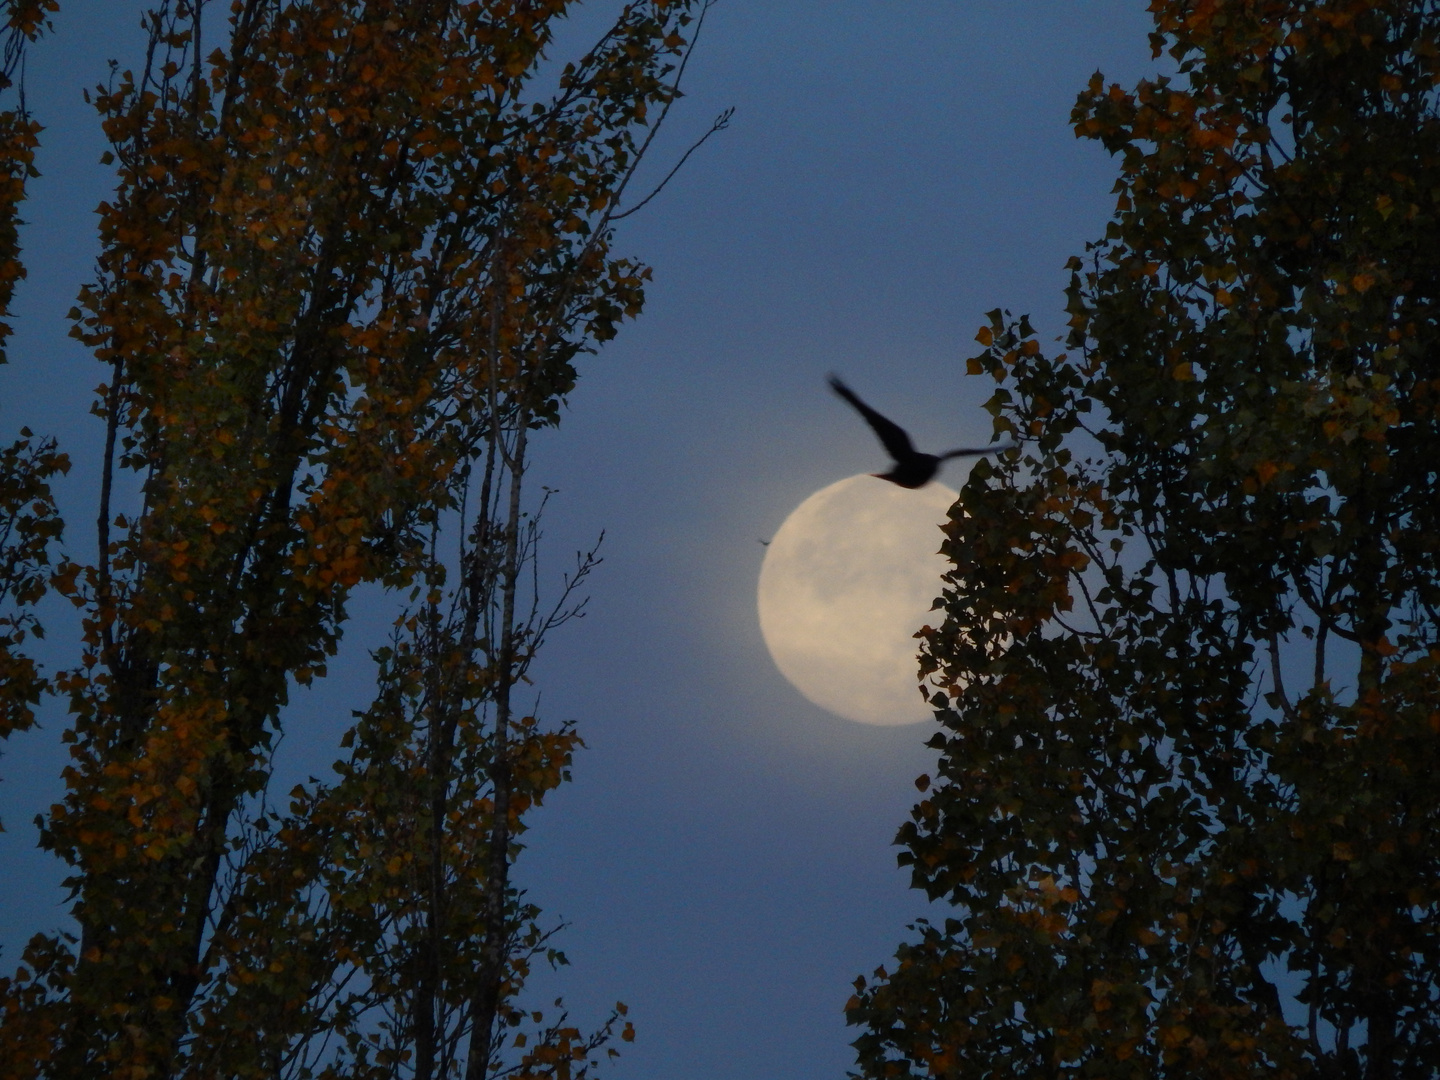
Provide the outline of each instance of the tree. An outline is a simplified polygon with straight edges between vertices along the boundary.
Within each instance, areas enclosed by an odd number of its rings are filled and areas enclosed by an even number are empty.
[[[34,725],[34,708],[49,685],[23,647],[28,637],[44,635],[32,607],[46,592],[53,546],[63,532],[48,482],[70,467],[52,439],[38,439],[26,428],[17,439],[0,451],[0,740]],[[0,365],[6,362],[5,345],[12,330],[7,320],[16,285],[24,275],[18,243],[19,207],[34,169],[33,164],[38,128],[26,111],[22,94],[19,100],[0,111]],[[54,9],[53,0],[7,0],[0,8],[4,18],[4,49],[0,64],[0,95],[14,89],[26,45],[40,34],[45,13]]]
[[[613,223],[637,165],[672,103],[706,5],[688,0],[631,0],[585,57],[556,69],[547,55],[567,0],[234,0],[223,47],[207,54],[202,0],[168,0],[146,15],[151,45],[143,68],[119,74],[95,98],[120,176],[115,198],[102,206],[98,279],[82,291],[74,330],[110,370],[96,410],[107,426],[96,563],[53,578],[84,612],[83,662],[55,677],[69,703],[67,797],[42,820],[42,842],[70,865],[77,934],[37,937],[0,993],[5,1077],[582,1077],[613,1034],[631,1035],[618,1013],[587,1035],[560,1013],[521,1010],[519,996],[534,961],[564,962],[509,875],[527,812],[564,779],[579,736],[526,715],[516,691],[545,635],[577,611],[571,599],[596,559],[583,555],[550,606],[534,587],[538,511],[524,488],[531,434],[554,423],[576,377],[575,360],[640,311],[647,269],[612,253]],[[369,584],[409,597],[378,663],[377,696],[350,728],[335,780],[302,785],[280,800],[266,786],[291,687],[322,677],[339,644],[351,596]]]
[[[1118,157],[1117,210],[1102,239],[1071,264],[1067,353],[1047,351],[1028,321],[993,311],[969,370],[995,377],[995,425],[1024,444],[995,467],[978,465],[947,525],[944,621],[923,633],[922,669],[936,685],[938,770],[898,838],[917,887],[955,909],[929,922],[848,1003],[863,1077],[1433,1077],[1440,1064],[1440,668],[1440,115],[1440,6],[1415,0],[1155,0],[1153,47],[1177,68],[1128,92],[1095,76],[1075,107],[1075,129]]]

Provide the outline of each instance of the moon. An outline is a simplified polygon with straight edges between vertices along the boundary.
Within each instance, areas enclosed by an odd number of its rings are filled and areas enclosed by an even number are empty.
[[[856,475],[833,484],[811,495],[789,515],[766,550],[758,585],[758,618],[766,646],[780,671],[809,701],[841,717],[871,725],[906,725],[931,719],[933,713],[918,691],[917,630],[936,616],[929,614],[948,563],[937,551],[943,539],[939,527],[958,494],[939,482],[911,491],[868,475]]]

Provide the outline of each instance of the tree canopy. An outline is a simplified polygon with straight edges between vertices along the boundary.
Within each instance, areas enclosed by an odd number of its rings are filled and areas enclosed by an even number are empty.
[[[66,797],[41,817],[43,844],[69,866],[75,933],[40,934],[0,989],[0,1074],[9,1077],[582,1077],[612,1037],[631,1038],[622,1006],[593,1032],[581,1031],[562,1011],[521,1008],[531,965],[565,959],[509,875],[529,811],[566,778],[577,732],[540,723],[516,692],[547,633],[571,616],[593,553],[549,593],[536,584],[537,505],[525,485],[530,437],[555,422],[576,377],[575,361],[641,310],[648,270],[612,252],[613,224],[638,164],[672,102],[706,4],[684,0],[632,0],[585,55],[564,65],[549,54],[569,0],[234,0],[218,49],[202,0],[165,0],[147,13],[148,56],[95,92],[119,182],[100,212],[101,259],[71,318],[109,374],[94,407],[107,432],[94,561],[60,560],[48,483],[66,464],[53,443],[26,437],[0,457],[0,736],[27,724],[46,689],[58,689],[69,709]],[[357,588],[389,588],[405,603],[378,665],[374,702],[353,718],[334,777],[276,793],[268,781],[291,690],[325,676]],[[0,224],[0,305],[20,273],[15,222],[38,130],[17,104],[0,124],[7,185]],[[45,587],[65,594],[83,613],[84,638],[71,668],[43,674],[21,649]],[[11,0],[6,73],[55,3]]]
[[[916,886],[951,910],[919,925],[892,965],[860,981],[848,1007],[863,1077],[1433,1077],[1440,1064],[1440,501],[1440,8],[1423,0],[1155,0],[1152,47],[1174,70],[1126,91],[1096,75],[1074,108],[1076,134],[1099,141],[1119,163],[1116,211],[1102,238],[1072,261],[1066,351],[1046,347],[1027,319],[991,312],[969,371],[996,379],[995,427],[1023,444],[994,467],[979,464],[949,520],[943,622],[925,631],[922,667],[939,688],[938,767],[899,837]]]

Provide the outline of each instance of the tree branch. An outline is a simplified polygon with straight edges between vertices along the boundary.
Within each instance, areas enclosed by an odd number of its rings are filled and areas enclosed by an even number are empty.
[[[660,183],[643,199],[633,207],[621,213],[611,216],[611,222],[619,221],[637,212],[658,195],[683,166],[688,158],[705,143],[711,135],[727,129],[735,110],[733,105],[722,112],[715,120],[709,130],[692,145]]]

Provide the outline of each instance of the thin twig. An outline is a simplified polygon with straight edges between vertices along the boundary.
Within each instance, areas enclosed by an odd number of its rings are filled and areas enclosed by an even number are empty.
[[[727,129],[736,107],[732,106],[722,112],[712,124],[711,128],[691,146],[661,182],[643,199],[633,207],[621,213],[613,215],[610,219],[612,223],[623,219],[637,212],[658,195],[683,166],[688,158],[706,142],[709,137],[719,131]]]

